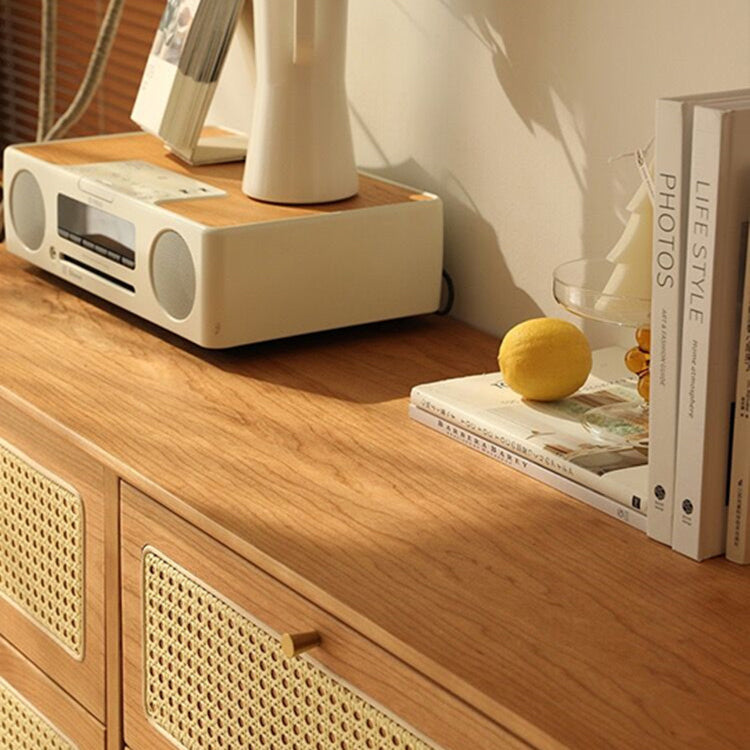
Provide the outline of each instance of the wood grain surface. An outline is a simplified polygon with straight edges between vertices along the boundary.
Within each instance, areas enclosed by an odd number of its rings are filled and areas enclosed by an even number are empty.
[[[21,150],[49,163],[64,165],[77,165],[104,161],[141,160],[194,178],[225,191],[227,196],[163,202],[161,207],[210,227],[238,226],[256,222],[269,221],[358,209],[425,199],[424,195],[366,175],[360,175],[358,194],[349,199],[322,204],[291,206],[256,201],[246,196],[240,189],[244,162],[197,167],[191,167],[169,153],[158,138],[142,133],[93,138],[73,139],[51,143],[21,146]],[[214,134],[220,129],[206,129],[205,134]]]
[[[411,385],[495,368],[496,341],[457,322],[433,316],[218,352],[205,352],[25,266],[7,254],[0,257],[0,384],[56,419],[80,443],[139,488],[532,744],[544,748],[745,748],[750,729],[750,570],[719,559],[696,564],[598,512],[407,420],[406,408]]]
[[[105,624],[106,658],[105,681],[105,717],[107,750],[121,750],[123,745],[122,732],[123,721],[122,714],[122,641],[121,616],[120,517],[120,481],[118,475],[109,468],[104,471],[104,577],[105,599],[104,604]]]

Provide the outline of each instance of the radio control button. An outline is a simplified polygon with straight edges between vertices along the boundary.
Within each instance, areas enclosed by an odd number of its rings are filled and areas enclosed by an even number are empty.
[[[89,195],[100,199],[106,202],[112,202],[114,198],[114,193],[98,182],[87,178],[80,178],[78,184],[78,186],[81,191]]]

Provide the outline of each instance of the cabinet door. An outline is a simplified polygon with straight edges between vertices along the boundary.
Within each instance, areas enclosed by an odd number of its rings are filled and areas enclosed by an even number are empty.
[[[101,720],[104,714],[103,469],[97,462],[32,411],[0,394],[0,633]]]
[[[342,623],[134,489],[122,485],[123,652],[125,741],[132,750],[164,750],[175,747],[244,750],[263,747],[305,750],[426,750],[440,746],[454,750],[526,747],[465,704]],[[281,632],[318,632],[321,644],[307,654],[290,657],[281,652]]]
[[[0,750],[104,750],[105,729],[73,700],[7,642],[0,637]]]

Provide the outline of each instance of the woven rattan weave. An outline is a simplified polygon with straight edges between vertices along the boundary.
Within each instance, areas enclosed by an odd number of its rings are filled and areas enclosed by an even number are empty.
[[[45,717],[40,714],[17,693],[0,677],[0,750],[76,750],[76,746],[63,736]]]
[[[429,750],[431,746],[307,659],[288,659],[283,656],[278,639],[154,550],[147,549],[143,557],[144,616],[145,708],[149,717],[162,731],[189,750],[206,749],[248,750],[258,748],[305,750]]]
[[[82,501],[79,495],[36,466],[5,443],[0,442],[0,593],[12,602],[77,658],[82,658],[84,646],[84,525]]]

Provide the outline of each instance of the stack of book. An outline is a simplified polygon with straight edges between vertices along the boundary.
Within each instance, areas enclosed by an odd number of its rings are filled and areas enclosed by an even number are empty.
[[[616,347],[594,351],[592,374],[577,394],[562,400],[548,403],[525,401],[505,384],[499,372],[458,378],[417,386],[411,392],[410,416],[417,421],[590,505],[641,530],[646,531],[648,482],[648,423],[628,420],[617,424],[618,437],[608,440],[595,436],[583,426],[582,417],[589,409],[631,402],[640,407],[635,381],[623,365],[624,351]]]
[[[635,432],[610,441],[597,438],[581,426],[580,415],[586,408],[619,400],[637,399],[633,381],[623,374],[621,349],[596,351],[592,376],[577,395],[549,405],[526,402],[506,388],[499,373],[461,378],[414,387],[409,412],[413,418],[647,532],[649,536],[698,561],[723,554],[735,562],[750,563],[750,523],[748,519],[748,484],[750,480],[750,265],[747,261],[750,211],[750,89],[661,99],[656,107],[656,149],[654,161],[653,278],[651,321],[651,399],[648,423],[638,435],[638,425],[622,426]]]
[[[747,405],[750,385],[750,338],[748,312],[750,301],[750,277],[745,281],[750,193],[750,89],[658,100],[656,112],[656,131],[652,314],[651,441],[649,535],[697,561],[725,553],[733,561],[749,563],[746,487],[750,470],[750,412]]]

